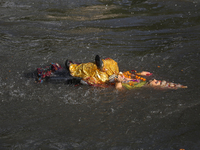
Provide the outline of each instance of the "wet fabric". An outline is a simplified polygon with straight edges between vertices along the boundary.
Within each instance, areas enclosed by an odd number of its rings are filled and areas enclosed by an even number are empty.
[[[122,86],[127,89],[131,90],[132,89],[143,87],[143,86],[148,82],[139,80],[137,81],[130,81],[126,83],[122,83]]]
[[[79,84],[81,82],[81,78],[79,78],[71,76],[69,70],[66,69],[62,67],[57,63],[51,63],[51,64],[43,68],[37,68],[37,77],[36,81],[39,83],[43,83],[42,82],[46,81],[54,83],[58,83],[75,84]]]
[[[122,73],[123,77],[127,79],[130,79],[128,80],[127,80],[123,82],[122,81],[122,86],[125,88],[130,90],[133,89],[142,87],[147,83],[145,78],[138,75],[135,75],[136,71],[134,71],[136,70],[132,71],[132,73],[128,71]],[[133,77],[132,78],[133,74],[135,79],[132,79]]]
[[[69,68],[71,75],[75,77],[79,77],[81,78],[90,85],[102,85],[108,83],[109,79],[110,76],[114,74],[117,75],[119,72],[119,70],[117,62],[110,58],[106,58],[108,59],[102,59],[103,63],[103,67],[100,71],[99,67],[98,69],[95,63],[89,62],[90,63],[75,64],[71,63]]]
[[[46,78],[51,76],[53,72],[54,72],[62,68],[58,63],[51,63],[51,64],[43,68],[37,68],[37,81],[41,83],[45,80],[46,80]]]

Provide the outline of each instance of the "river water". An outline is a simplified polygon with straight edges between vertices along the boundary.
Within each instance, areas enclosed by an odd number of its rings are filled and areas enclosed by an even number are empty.
[[[200,89],[199,85],[200,79],[199,60],[200,48],[200,0],[81,0],[0,0],[0,115],[0,150],[55,150],[78,149],[143,150],[149,149],[158,150],[177,150],[181,149],[190,150],[197,150],[200,146]],[[134,69],[139,71],[146,70],[153,73],[153,78],[170,81],[187,85],[189,89],[169,90],[159,90],[151,88],[143,88],[132,90],[117,91],[114,87],[104,88],[97,88],[83,85],[79,86],[47,83],[37,84],[30,75],[37,67],[41,67],[53,62],[57,62],[63,65],[67,58],[79,62],[86,62],[93,61],[97,53],[103,58],[111,57],[118,62],[121,71]]]

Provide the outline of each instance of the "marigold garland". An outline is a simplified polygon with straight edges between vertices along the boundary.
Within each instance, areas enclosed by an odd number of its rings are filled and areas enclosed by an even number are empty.
[[[123,73],[124,77],[127,78],[131,79],[132,77],[131,76],[132,74],[128,71],[124,72]],[[146,81],[146,79],[140,76],[137,75],[133,76],[137,79],[139,79],[143,81]]]
[[[126,78],[130,78],[131,80],[131,73],[128,71],[124,72],[123,73],[124,77]]]

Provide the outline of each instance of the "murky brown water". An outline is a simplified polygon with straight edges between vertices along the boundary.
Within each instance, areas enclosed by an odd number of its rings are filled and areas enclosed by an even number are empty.
[[[110,0],[86,0],[82,1],[76,0],[1,0],[0,5],[0,64],[0,149],[4,150],[11,149],[20,150],[29,149],[54,150],[77,149],[109,149],[113,150],[124,149],[130,150],[155,149],[167,150],[188,149],[197,150],[200,146],[200,138],[199,99],[200,95],[199,78],[200,27],[199,0],[175,0],[171,1],[151,0],[120,0],[116,1]],[[134,69],[139,71],[146,70],[153,72],[155,78],[188,85],[189,89],[171,90],[159,90],[143,88],[130,91],[118,91],[113,88],[97,88],[86,86],[78,86],[48,83],[36,84],[34,78],[30,78],[25,75],[32,72],[38,67],[45,66],[52,62],[64,63],[67,58],[79,62],[93,61],[96,54],[100,54],[103,58],[110,57],[117,61],[121,71]]]

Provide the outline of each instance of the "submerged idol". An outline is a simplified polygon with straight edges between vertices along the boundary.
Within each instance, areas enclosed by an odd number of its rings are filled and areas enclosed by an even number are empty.
[[[52,64],[44,68],[38,68],[37,71],[37,81],[39,82],[43,82],[44,80],[51,81],[55,81],[59,80],[68,83],[83,84],[100,87],[115,86],[117,90],[118,89],[133,89],[141,87],[153,87],[165,89],[170,89],[187,88],[187,86],[183,86],[183,85],[165,81],[165,80],[161,81],[155,79],[147,81],[147,77],[152,75],[153,74],[147,71],[138,72],[134,70],[130,71],[120,72],[119,69],[118,65],[116,61],[110,58],[102,59],[97,54],[94,62],[82,63],[75,63],[72,61],[66,60],[65,64],[65,68],[56,63],[57,64]]]

